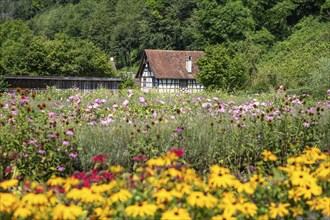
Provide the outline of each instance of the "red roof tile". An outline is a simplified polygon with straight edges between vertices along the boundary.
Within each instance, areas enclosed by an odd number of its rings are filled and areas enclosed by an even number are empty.
[[[194,79],[194,77],[199,71],[198,67],[196,63],[197,60],[205,54],[201,51],[186,51],[164,50],[156,50],[146,49],[143,56],[142,62],[139,69],[139,72],[137,73],[137,77],[140,77],[146,63],[148,63],[156,78],[187,79]],[[190,56],[192,59],[192,72],[188,73],[186,69],[186,58]]]

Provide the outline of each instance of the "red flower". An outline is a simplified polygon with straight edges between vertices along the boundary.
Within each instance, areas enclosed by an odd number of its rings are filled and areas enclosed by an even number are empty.
[[[174,153],[179,157],[181,157],[183,155],[184,151],[183,149],[173,149],[169,152]]]
[[[107,160],[107,155],[105,154],[101,154],[99,155],[98,155],[92,158],[93,162],[103,162],[101,163],[105,162],[106,158]]]
[[[133,156],[133,161],[141,161],[142,162],[147,160],[147,156],[143,154],[140,154],[138,155],[134,157]]]

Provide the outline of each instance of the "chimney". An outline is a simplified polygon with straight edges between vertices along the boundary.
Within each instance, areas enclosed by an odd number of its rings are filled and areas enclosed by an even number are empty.
[[[116,67],[114,59],[114,57],[110,57],[110,60],[109,60],[115,71],[116,71]]]
[[[188,73],[192,73],[192,57],[191,56],[187,56],[186,59],[186,70]]]

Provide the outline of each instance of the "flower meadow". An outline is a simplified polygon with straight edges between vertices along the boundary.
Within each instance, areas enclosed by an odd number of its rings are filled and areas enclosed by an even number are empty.
[[[161,94],[151,91],[124,90],[116,92],[101,89],[90,92],[82,92],[76,89],[66,90],[47,89],[43,92],[17,88],[14,92],[0,93],[0,214],[6,219],[194,219],[229,219],[324,218],[329,217],[329,179],[330,95],[330,89],[323,100],[315,100],[307,94],[297,95],[286,93],[284,86],[271,93],[235,96],[217,92],[191,93],[187,91],[174,94]]]

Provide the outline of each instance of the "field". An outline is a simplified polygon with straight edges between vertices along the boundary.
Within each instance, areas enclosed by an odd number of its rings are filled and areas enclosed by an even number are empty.
[[[7,219],[13,218],[42,219],[209,219],[266,219],[307,217],[312,218],[329,218],[330,188],[330,155],[330,91],[324,95],[324,100],[316,100],[307,94],[297,95],[289,94],[281,87],[276,91],[265,94],[243,94],[234,96],[219,92],[163,94],[147,91],[126,90],[115,92],[100,89],[92,92],[82,93],[75,89],[58,91],[52,87],[45,91],[16,90],[10,93],[1,93],[0,98],[0,215]]]

